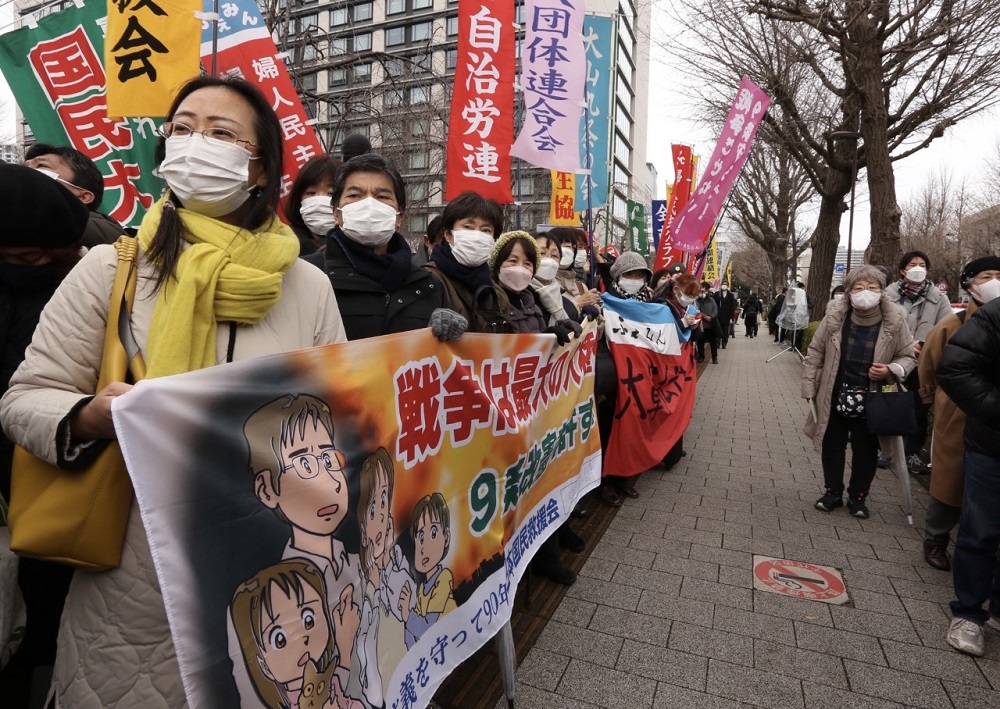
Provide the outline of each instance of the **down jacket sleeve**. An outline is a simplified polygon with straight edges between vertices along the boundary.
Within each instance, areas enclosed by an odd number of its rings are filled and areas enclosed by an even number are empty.
[[[811,399],[816,397],[820,377],[823,370],[830,318],[825,316],[811,339],[804,362],[804,369],[801,381],[801,397]]]
[[[968,417],[975,417],[991,428],[1000,427],[1000,361],[997,354],[1000,350],[1000,299],[995,299],[976,311],[952,337],[946,346],[937,371],[937,383]]]

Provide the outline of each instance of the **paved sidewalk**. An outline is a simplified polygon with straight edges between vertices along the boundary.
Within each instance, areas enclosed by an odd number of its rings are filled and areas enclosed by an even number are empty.
[[[856,520],[841,509],[829,515],[811,507],[823,488],[819,456],[800,430],[808,409],[799,396],[800,362],[792,352],[764,363],[779,351],[766,334],[752,340],[738,335],[720,355],[720,365],[708,365],[699,381],[697,405],[684,442],[688,455],[670,472],[654,469],[639,478],[640,499],[626,501],[518,671],[518,708],[653,707],[660,709],[737,709],[741,707],[828,709],[980,709],[1000,706],[1000,634],[989,634],[986,658],[976,660],[953,651],[945,644],[952,575],[929,568],[922,559],[920,532],[927,493],[914,483],[914,528],[908,526],[900,504],[899,485],[889,470],[879,470],[870,497],[871,520]],[[836,567],[842,571],[852,603],[840,607],[753,590],[751,572],[753,553]]]

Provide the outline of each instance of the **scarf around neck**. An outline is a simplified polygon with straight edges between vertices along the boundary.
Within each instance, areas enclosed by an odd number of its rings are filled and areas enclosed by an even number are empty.
[[[910,302],[914,302],[920,298],[925,297],[931,285],[930,281],[925,279],[924,281],[918,284],[913,284],[904,277],[900,279],[900,286],[899,288],[901,295],[905,296]]]
[[[489,291],[493,291],[493,283],[487,263],[474,267],[465,266],[458,262],[452,251],[450,242],[442,241],[434,247],[430,258],[443,274],[475,295],[481,294],[484,287]]]
[[[186,209],[175,208],[183,224],[182,237],[188,245],[181,253],[172,276],[165,280],[156,299],[145,354],[148,378],[193,371],[216,364],[216,331],[219,320],[251,325],[260,321],[281,297],[284,273],[294,264],[298,256],[299,244],[292,231],[275,217],[254,233]],[[160,221],[169,192],[149,209],[139,228],[137,237],[143,251],[148,252]]]
[[[335,227],[330,233],[330,237],[339,245],[355,270],[363,276],[377,283],[388,293],[393,293],[405,283],[412,270],[412,252],[404,237],[398,232],[394,233],[387,244],[387,251],[383,254],[379,254],[347,237],[339,227]]]

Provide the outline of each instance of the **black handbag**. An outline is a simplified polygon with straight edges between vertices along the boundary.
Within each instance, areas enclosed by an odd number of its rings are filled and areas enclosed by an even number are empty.
[[[914,395],[899,384],[899,391],[883,391],[879,390],[868,392],[866,403],[866,418],[869,432],[876,435],[895,436],[910,436],[918,430]]]

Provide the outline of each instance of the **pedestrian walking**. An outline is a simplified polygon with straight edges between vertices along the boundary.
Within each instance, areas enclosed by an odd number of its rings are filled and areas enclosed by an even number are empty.
[[[752,339],[758,335],[758,320],[763,311],[763,306],[760,300],[754,292],[750,291],[747,301],[743,306],[743,317],[745,328],[745,336]]]
[[[718,309],[718,316],[720,332],[720,349],[726,349],[731,333],[732,324],[734,319],[734,314],[738,309],[738,304],[735,295],[729,290],[729,286],[727,282],[722,282],[719,292],[713,295]]]
[[[719,337],[721,332],[719,322],[719,311],[715,301],[710,295],[710,285],[706,282],[702,282],[700,294],[696,304],[702,315],[702,332],[697,343],[697,350],[696,361],[701,362],[705,360],[704,348],[707,343],[710,348],[712,364],[718,364],[718,355]]]

